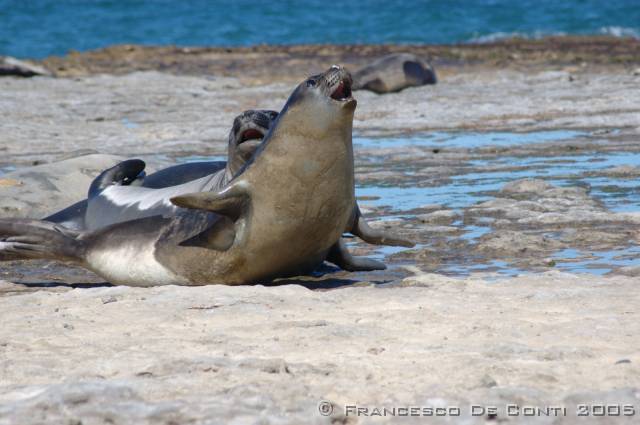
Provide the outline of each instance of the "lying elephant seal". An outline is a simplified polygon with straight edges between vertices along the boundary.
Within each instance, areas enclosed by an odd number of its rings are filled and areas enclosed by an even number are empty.
[[[351,95],[351,77],[345,69],[335,66],[322,74],[311,77],[296,88],[256,154],[244,167],[243,171],[221,190],[180,195],[170,199],[175,205],[185,208],[170,216],[153,216],[116,224],[91,232],[75,232],[45,221],[29,220],[0,220],[0,253],[18,254],[25,258],[45,258],[76,263],[92,270],[114,284],[149,286],[168,284],[199,285],[211,283],[238,284],[252,283],[311,271],[332,254],[345,230],[375,240],[385,240],[384,233],[372,231],[361,218],[355,202],[352,136],[352,123],[356,102]]]
[[[94,195],[101,190],[112,185],[135,185],[147,188],[164,188],[175,182],[180,183],[208,176],[215,172],[229,168],[234,175],[254,153],[278,114],[274,111],[259,111],[249,110],[235,118],[229,137],[228,157],[236,162],[228,165],[223,162],[204,162],[183,164],[169,167],[146,177],[143,171],[145,164],[139,160],[129,160],[121,162],[100,174],[94,181],[89,192]],[[143,195],[137,199],[128,197],[135,200],[135,208],[126,203],[117,206],[109,203],[104,208],[96,208],[96,199],[89,199],[93,207],[91,216],[85,221],[87,200],[83,201],[84,205],[82,210],[73,210],[79,203],[47,218],[46,221],[57,222],[74,230],[87,230],[83,226],[95,222],[97,217],[104,217],[108,211],[111,224],[149,216],[156,213],[167,214],[176,213],[168,202],[169,196],[191,186],[187,185],[180,188],[173,188],[157,193],[158,203],[165,208],[156,208],[154,213],[147,209],[140,209],[140,200],[144,200],[144,192],[139,189],[129,190],[125,188],[119,189],[120,198],[124,198],[127,193]],[[329,252],[327,260],[347,271],[367,271],[386,269],[384,264],[374,260],[351,255],[342,239]],[[369,227],[362,217],[356,203],[352,233],[359,235],[364,240],[375,245],[414,246],[410,242],[389,233],[377,231]],[[9,259],[8,254],[4,253],[5,259]],[[61,216],[65,220],[55,220]],[[154,191],[146,190],[147,195]]]
[[[132,160],[124,161],[104,171],[93,181],[89,190],[89,197],[43,219],[74,230],[89,230],[117,222],[154,215],[152,208],[156,207],[158,214],[176,209],[167,201],[171,195],[196,191],[200,187],[220,188],[229,181],[254,153],[270,126],[277,116],[277,112],[266,110],[248,110],[235,118],[228,139],[228,162],[216,161],[206,161],[182,164],[169,167],[146,176],[144,174],[145,163],[140,160]],[[179,185],[201,179],[199,183],[194,183],[173,191],[157,192],[150,189],[158,189]],[[211,178],[204,181],[207,176]]]
[[[354,73],[354,90],[365,89],[380,94],[400,91],[408,87],[420,86],[430,84],[435,84],[437,79],[434,69],[425,61],[412,54],[406,53],[398,53],[385,56],[360,69]]]

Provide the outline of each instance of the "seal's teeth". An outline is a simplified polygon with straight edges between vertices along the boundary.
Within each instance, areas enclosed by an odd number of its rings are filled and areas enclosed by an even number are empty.
[[[258,140],[263,139],[264,135],[260,130],[254,129],[248,129],[243,132],[238,143],[242,143],[249,140]]]

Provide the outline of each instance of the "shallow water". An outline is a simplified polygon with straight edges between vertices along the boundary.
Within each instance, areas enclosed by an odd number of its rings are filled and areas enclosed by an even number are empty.
[[[581,136],[587,135],[589,133],[572,130],[552,130],[526,133],[502,132],[487,132],[483,133],[475,132],[470,133],[448,132],[436,132],[399,138],[374,138],[354,137],[353,143],[356,147],[377,148],[388,148],[414,146],[434,148],[475,148],[493,146],[507,146],[572,139]]]
[[[359,203],[384,212],[383,220],[414,217],[408,211],[434,204],[440,205],[442,209],[450,209],[462,216],[464,209],[490,199],[508,182],[525,178],[540,178],[556,186],[578,186],[590,188],[590,196],[600,200],[608,210],[615,212],[640,212],[640,183],[637,178],[619,178],[600,174],[610,168],[623,165],[640,166],[640,152],[602,152],[598,151],[573,155],[543,156],[496,156],[488,158],[463,160],[454,169],[455,173],[436,185],[423,187],[419,177],[409,181],[406,177],[392,185],[387,183],[358,185],[356,195],[364,199]],[[526,144],[565,141],[588,137],[590,133],[574,131],[543,131],[531,133],[500,132],[496,133],[436,133],[405,138],[354,139],[356,154],[372,155],[375,148],[383,149],[421,147],[461,148],[474,149],[496,146],[521,146]],[[566,271],[605,274],[619,267],[640,266],[640,247],[634,245],[618,249],[588,253],[568,249],[557,251],[550,260],[555,263],[554,268]],[[490,259],[480,264],[463,256],[446,262],[436,269],[440,272],[459,276],[480,271],[505,276],[527,272],[503,261]],[[446,237],[461,239],[469,243],[476,243],[479,238],[493,230],[476,221],[473,225],[465,224],[458,220],[448,225],[462,230],[464,234]],[[375,250],[374,256],[380,259],[403,252],[407,248],[383,247]],[[413,249],[425,248],[424,244]],[[383,163],[385,158],[376,158]]]
[[[6,173],[17,170],[16,169],[16,167],[12,165],[6,164],[0,164],[0,176],[1,176]]]

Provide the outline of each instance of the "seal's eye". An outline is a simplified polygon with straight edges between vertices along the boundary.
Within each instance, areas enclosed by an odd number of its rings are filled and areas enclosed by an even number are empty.
[[[309,79],[308,81],[307,79],[306,85],[307,83],[307,87],[315,87],[316,85],[316,81],[311,79]]]

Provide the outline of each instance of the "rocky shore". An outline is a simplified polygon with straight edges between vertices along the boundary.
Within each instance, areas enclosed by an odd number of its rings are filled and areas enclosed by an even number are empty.
[[[639,326],[640,210],[636,181],[640,173],[640,45],[639,41],[594,37],[511,41],[489,45],[439,46],[300,46],[235,49],[120,46],[41,61],[52,77],[0,78],[0,217],[41,217],[83,198],[93,175],[122,158],[140,157],[153,169],[195,158],[225,156],[226,135],[235,114],[250,108],[280,109],[296,79],[336,62],[359,67],[383,53],[407,51],[430,59],[438,74],[438,84],[382,95],[362,91],[356,92],[355,149],[359,201],[374,226],[390,226],[419,243],[413,250],[378,251],[354,240],[352,249],[362,255],[377,256],[391,267],[382,273],[346,273],[329,267],[315,275],[249,287],[147,288],[110,287],[90,272],[48,262],[0,264],[0,307],[0,423],[102,423],[424,423],[424,418],[357,416],[345,407],[460,407],[460,416],[430,417],[430,423],[589,423],[576,415],[577,404],[634,406],[635,417],[601,417],[597,423],[631,423],[640,413]],[[507,415],[507,405],[540,407],[561,406],[568,410],[557,415]],[[484,413],[473,417],[471,406],[485,407]],[[485,409],[498,407],[497,418]]]

